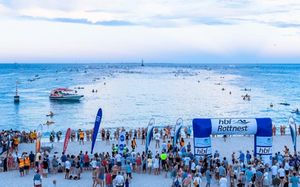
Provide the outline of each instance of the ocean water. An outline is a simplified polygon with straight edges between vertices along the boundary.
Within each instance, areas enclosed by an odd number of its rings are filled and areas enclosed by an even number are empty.
[[[98,107],[103,108],[103,116],[102,127],[138,127],[147,126],[149,119],[154,118],[157,125],[174,125],[178,118],[182,118],[185,125],[191,125],[193,118],[208,117],[241,117],[245,118],[262,117],[271,117],[275,125],[287,124],[288,117],[293,116],[298,122],[299,116],[290,112],[300,106],[300,72],[300,65],[277,64],[273,65],[244,65],[214,64],[210,65],[200,64],[147,64],[143,67],[138,64],[0,64],[0,129],[17,129],[21,130],[36,129],[39,124],[43,124],[48,120],[54,121],[54,125],[44,126],[45,130],[65,130],[69,127],[73,128],[92,129]],[[77,91],[85,96],[80,102],[72,103],[51,102],[48,97],[51,90],[58,87],[66,87],[71,88],[84,87]],[[20,104],[14,104],[13,99],[16,81],[18,81],[19,92],[21,99]],[[247,94],[251,96],[251,101],[244,101],[241,96]],[[56,115],[51,119],[45,116],[52,110]],[[282,102],[288,102],[290,106],[279,105]],[[92,93],[92,89],[97,89],[98,93]],[[243,91],[244,88],[251,89],[251,91]],[[272,102],[274,107],[269,107]]]

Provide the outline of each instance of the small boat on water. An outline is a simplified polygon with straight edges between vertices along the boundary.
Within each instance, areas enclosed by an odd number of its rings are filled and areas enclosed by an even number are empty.
[[[71,101],[78,101],[83,97],[85,96],[81,95],[80,95],[76,93],[76,90],[75,93],[72,89],[64,88],[58,88],[53,90],[52,89],[50,96],[49,95],[50,100],[54,100]]]
[[[14,103],[19,103],[20,101],[20,96],[18,95],[17,82],[16,85],[16,90],[14,98]]]
[[[144,62],[142,58],[141,64],[142,68],[144,66]]]
[[[300,112],[298,108],[290,112],[298,115],[300,115]]]
[[[290,104],[286,102],[282,102],[278,104],[285,106],[290,106]]]

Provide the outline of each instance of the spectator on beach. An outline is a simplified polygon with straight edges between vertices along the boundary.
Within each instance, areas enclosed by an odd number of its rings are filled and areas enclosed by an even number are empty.
[[[133,150],[137,147],[136,138],[134,136],[131,142],[131,146]]]
[[[160,146],[160,135],[157,131],[154,135],[155,143],[155,148],[159,148]]]
[[[144,145],[145,144],[146,134],[145,130],[146,129],[142,128],[142,137],[141,135],[142,143],[140,144]]]
[[[39,175],[39,170],[36,170],[34,177],[33,176],[33,181],[34,187],[42,187],[42,178],[40,174]]]
[[[124,174],[123,176],[119,170],[118,174],[115,179],[115,186],[118,187],[124,187],[125,181]]]
[[[49,164],[48,166],[48,161],[45,157],[42,163],[42,176],[45,178],[47,178],[48,174]]]
[[[24,170],[25,162],[23,157],[18,157],[17,159],[19,168],[19,172],[21,177],[24,176]]]
[[[84,131],[83,130],[79,130],[79,144],[85,145],[84,144]]]
[[[290,179],[291,184],[292,182],[292,187],[298,187],[298,185],[300,181],[299,182],[299,178],[296,173],[297,172],[293,172],[293,174]]]
[[[290,183],[295,186],[298,176],[298,172],[300,156],[291,154],[287,146],[280,152],[273,154],[272,163],[264,164],[260,157],[254,157],[253,152],[242,150],[237,154],[233,153],[229,164],[228,157],[221,157],[222,153],[216,150],[211,157],[202,156],[200,157],[194,155],[190,141],[183,133],[179,142],[173,148],[171,140],[167,138],[168,128],[154,130],[154,141],[156,133],[161,137],[166,137],[162,144],[153,153],[150,147],[147,153],[138,150],[136,146],[138,137],[138,130],[134,129],[127,132],[130,145],[125,146],[124,151],[120,151],[118,145],[114,143],[111,147],[112,152],[106,153],[106,152],[91,154],[81,151],[77,154],[71,154],[67,156],[63,152],[60,158],[55,154],[44,152],[35,155],[31,152],[29,156],[22,154],[21,158],[17,158],[20,167],[21,166],[20,159],[24,158],[24,170],[26,157],[32,158],[36,157],[37,165],[41,170],[44,176],[45,159],[47,160],[49,174],[55,174],[60,171],[62,172],[64,166],[66,171],[65,178],[70,179],[80,179],[81,172],[90,172],[88,167],[91,167],[93,186],[109,186],[117,184],[117,175],[123,182],[119,185],[129,185],[135,179],[131,179],[134,173],[142,173],[152,174],[152,168],[155,175],[160,175],[163,170],[163,174],[167,178],[171,175],[173,187],[177,185],[185,186],[203,186],[204,184],[208,187],[217,184],[225,186],[229,184],[233,186],[262,186],[264,187],[272,185],[276,186],[279,180],[279,184],[286,185]],[[105,140],[110,132],[105,129]],[[9,163],[10,153],[8,155],[8,166],[14,165]],[[122,174],[118,175],[118,172],[125,172],[127,175]],[[143,130],[141,129],[141,137]],[[199,181],[197,185],[195,181]]]
[[[71,163],[68,159],[65,161],[65,179],[69,179],[70,177]]]

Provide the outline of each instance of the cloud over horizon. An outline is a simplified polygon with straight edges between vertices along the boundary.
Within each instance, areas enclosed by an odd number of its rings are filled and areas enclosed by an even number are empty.
[[[276,0],[272,1],[264,0],[205,0],[201,1],[193,0],[182,1],[178,0],[167,1],[151,0],[130,0],[125,2],[121,0],[106,1],[102,0],[89,0],[85,1],[77,0],[47,0],[43,1],[33,0],[0,0],[0,20],[1,24],[0,37],[0,60],[25,59],[89,59],[100,60],[129,61],[142,58],[147,58],[153,61],[158,61],[162,59],[169,61],[176,59],[190,59],[194,61],[209,56],[226,58],[235,56],[239,58],[252,56],[266,58],[300,58],[300,19],[300,2],[292,0]]]

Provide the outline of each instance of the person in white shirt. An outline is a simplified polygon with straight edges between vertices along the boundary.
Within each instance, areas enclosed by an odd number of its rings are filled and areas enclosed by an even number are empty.
[[[271,167],[272,179],[276,177],[278,173],[278,166],[276,165],[274,165]]]
[[[191,163],[191,170],[194,175],[196,172],[196,165],[194,161]]]
[[[281,165],[280,168],[278,170],[279,176],[281,180],[282,182],[285,176],[285,171],[282,167]]]
[[[71,168],[71,164],[69,160],[68,159],[65,163],[65,171],[66,169],[65,179],[69,179],[70,170]]]
[[[289,174],[290,169],[290,165],[289,165],[288,161],[286,161],[284,167],[285,173],[287,177]]]
[[[90,163],[92,167],[93,170],[95,170],[97,166],[97,162],[96,159],[92,159],[91,163]]]
[[[220,182],[219,180],[220,187],[227,187],[227,178],[225,177],[221,177]]]
[[[124,176],[120,174],[122,173],[120,172],[118,172],[118,174],[114,180],[115,184],[116,187],[123,187],[125,182]]]
[[[120,169],[122,165],[122,157],[119,152],[118,155],[117,153],[115,157],[117,164],[117,165]]]
[[[200,186],[202,182],[202,181],[198,174],[197,173],[193,181],[193,185],[196,187],[200,187]]]
[[[155,148],[159,148],[160,146],[160,135],[158,131],[157,133],[154,134],[156,135],[154,135],[156,143]]]
[[[154,174],[155,175],[159,175],[159,160],[157,156],[156,156],[153,162]]]

